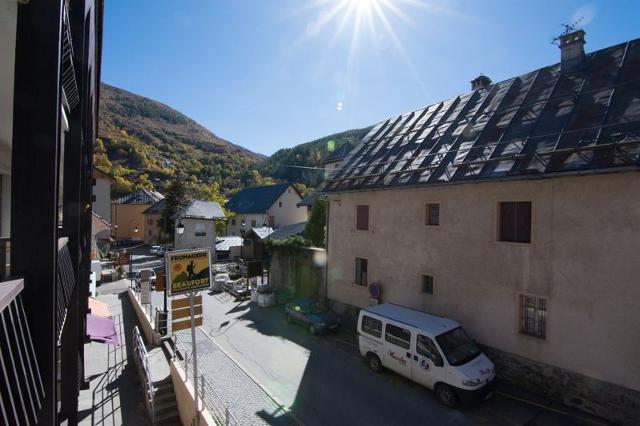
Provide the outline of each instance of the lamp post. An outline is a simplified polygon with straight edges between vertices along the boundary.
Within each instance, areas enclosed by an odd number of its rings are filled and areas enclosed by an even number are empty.
[[[181,220],[176,228],[178,235],[182,235],[184,233],[185,227]]]

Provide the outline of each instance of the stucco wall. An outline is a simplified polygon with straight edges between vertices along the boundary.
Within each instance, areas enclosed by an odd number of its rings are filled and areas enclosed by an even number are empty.
[[[244,214],[239,212],[236,216],[228,220],[227,231],[228,236],[241,236],[241,230],[248,232],[252,227],[252,219],[256,223],[255,227],[262,227],[264,223],[268,221],[266,213],[250,213]],[[241,226],[243,218],[245,221],[245,227]],[[233,225],[233,220],[235,220],[235,225]]]
[[[157,222],[161,219],[161,214],[144,214],[144,216],[146,231],[144,237],[145,244],[156,245],[160,243],[161,239],[161,229]]]
[[[368,258],[368,282],[382,285],[382,300],[450,317],[460,322],[480,342],[501,350],[640,391],[640,319],[637,257],[640,252],[640,173],[629,173],[537,180],[498,182],[335,194],[330,196],[328,298],[360,307],[368,305],[368,288],[354,285],[355,256]],[[532,201],[532,244],[497,242],[497,210],[499,201]],[[546,297],[548,301],[547,340],[521,335],[518,330],[519,295],[524,293]],[[355,231],[356,204],[370,205],[369,231]],[[440,203],[440,226],[424,226],[425,203]],[[421,294],[419,276],[424,273],[434,275],[434,295]]]
[[[111,217],[114,230],[115,240],[126,239],[131,239],[143,241],[146,233],[145,219],[142,212],[147,209],[150,205],[140,204],[121,204],[111,203],[112,214]],[[138,233],[134,232],[136,225],[138,228]]]
[[[212,259],[215,259],[215,220],[195,219],[183,219],[181,221],[176,219],[176,226],[181,222],[184,226],[184,232],[181,236],[176,230],[175,234],[174,245],[175,249],[206,248],[210,248]],[[202,236],[196,236],[196,224],[203,224],[206,235]]]
[[[95,200],[92,204],[92,210],[107,222],[111,224],[111,211],[110,188],[110,181],[107,179],[100,179],[96,178],[96,183],[93,187],[93,195],[95,196]]]
[[[307,211],[306,207],[298,207],[296,204],[300,202],[301,198],[295,190],[291,186],[285,190],[269,209],[269,214],[275,217],[275,226],[276,228],[307,221]]]

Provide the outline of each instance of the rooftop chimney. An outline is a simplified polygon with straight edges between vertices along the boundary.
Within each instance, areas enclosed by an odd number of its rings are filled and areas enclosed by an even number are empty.
[[[482,74],[480,74],[480,75],[471,81],[471,90],[483,89],[487,89],[492,83],[492,80],[488,77]]]
[[[585,56],[584,48],[585,40],[585,32],[582,30],[577,30],[561,35],[559,38],[559,45],[561,52],[561,67],[562,71],[571,71],[579,67],[583,63]]]

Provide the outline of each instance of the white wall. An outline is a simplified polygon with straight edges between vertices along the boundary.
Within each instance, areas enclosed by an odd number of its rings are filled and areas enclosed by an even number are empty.
[[[275,217],[275,227],[277,228],[302,222],[306,221],[308,218],[308,212],[306,206],[298,207],[296,204],[300,202],[302,198],[300,197],[295,189],[290,186],[287,190],[283,192],[280,196],[268,210],[269,214]]]
[[[176,220],[176,227],[181,222],[184,226],[184,233],[180,235],[175,229],[174,245],[175,249],[210,248],[211,250],[212,259],[215,259],[215,241],[216,237],[215,232],[215,220],[195,219],[186,218],[181,220]],[[196,224],[203,224],[206,236],[196,236]]]
[[[95,200],[92,204],[93,211],[106,221],[111,224],[111,213],[110,190],[110,182],[108,179],[104,179],[96,178],[96,183],[93,187],[93,195],[95,195]]]
[[[241,214],[239,213],[233,218],[228,219],[227,232],[228,236],[241,236],[241,230],[247,232],[253,227],[262,227],[264,223],[268,221],[266,213],[257,213]],[[240,225],[244,219],[246,223],[244,227]],[[255,221],[255,226],[252,226],[252,221]],[[235,219],[235,225],[232,224]]]

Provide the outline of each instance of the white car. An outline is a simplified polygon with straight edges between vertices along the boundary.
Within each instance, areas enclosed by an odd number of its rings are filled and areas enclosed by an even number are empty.
[[[157,246],[152,246],[149,252],[152,256],[153,255],[163,256],[165,252],[165,247],[156,245]]]
[[[223,291],[224,289],[224,285],[226,281],[230,280],[229,274],[224,273],[220,273],[215,275],[213,282],[212,290],[215,291]]]
[[[149,268],[146,268],[136,271],[135,276],[136,283],[139,285],[141,284],[141,280],[142,272],[145,271],[149,271],[149,279],[151,286],[151,288],[155,288],[156,280],[156,274],[154,270]]]

